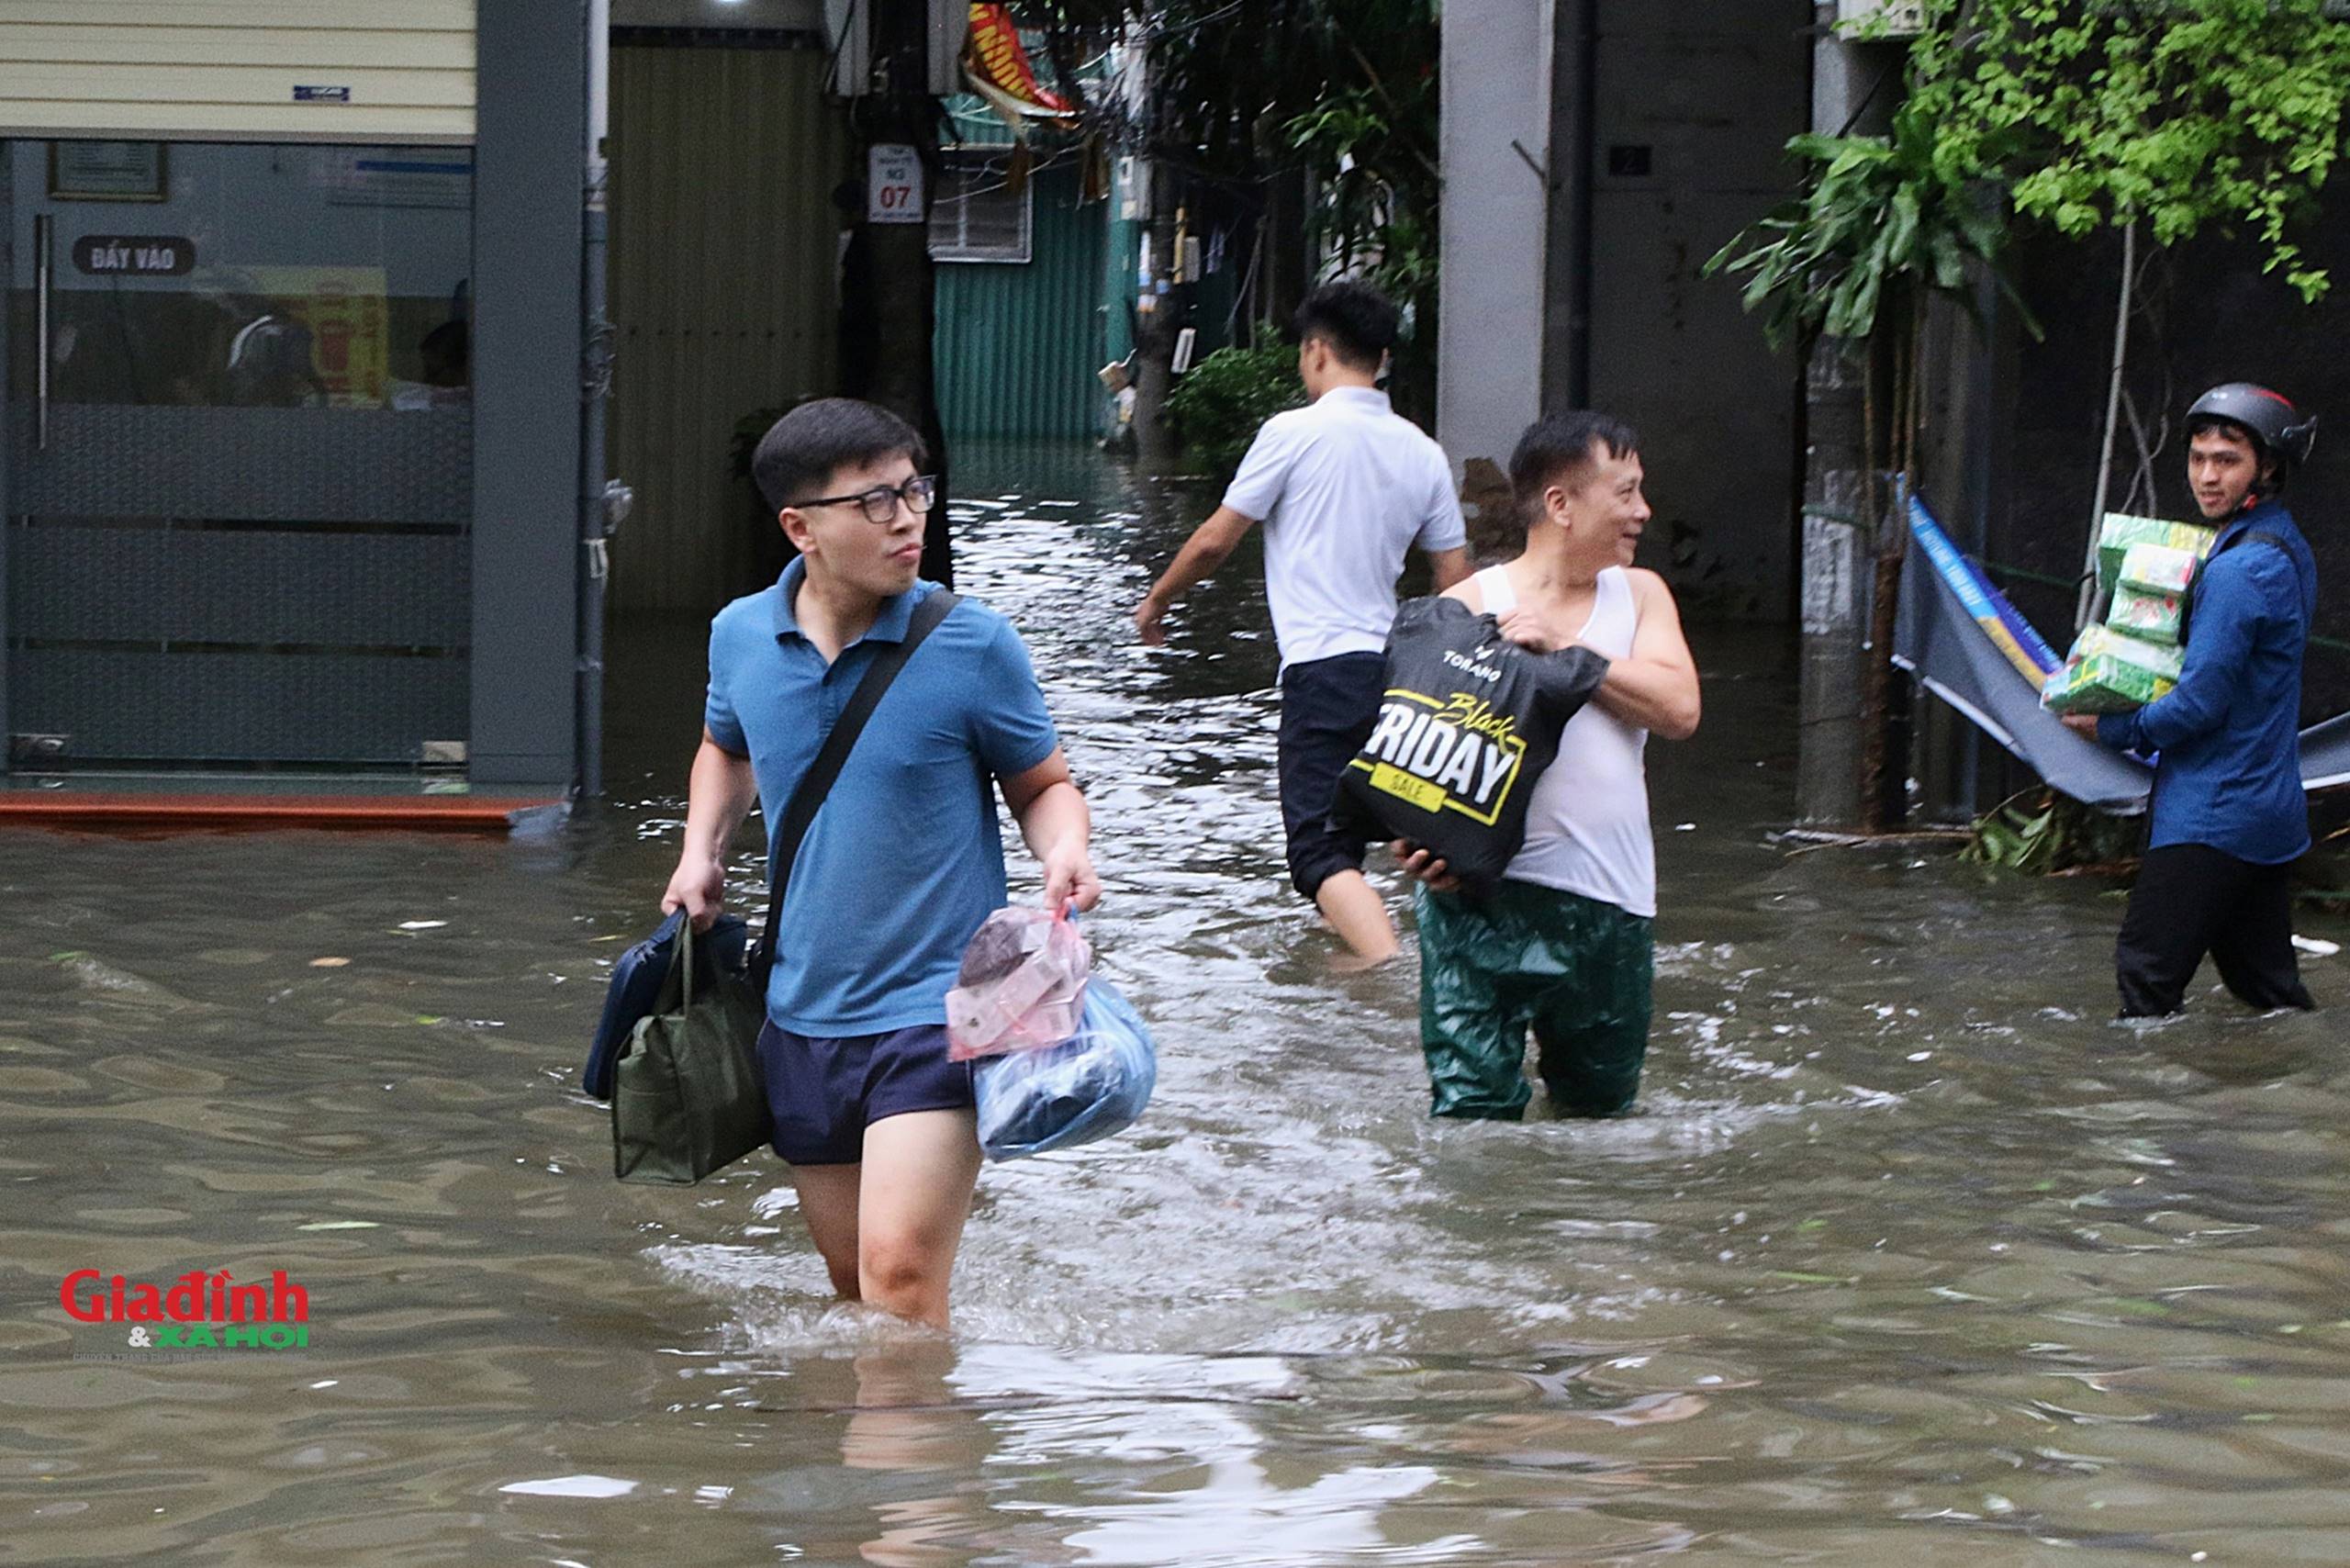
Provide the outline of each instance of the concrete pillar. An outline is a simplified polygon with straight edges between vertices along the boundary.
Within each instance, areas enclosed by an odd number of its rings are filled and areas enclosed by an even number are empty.
[[[1801,578],[1802,633],[1797,773],[1797,820],[1808,825],[1850,827],[1862,822],[1863,701],[1875,521],[1864,517],[1868,457],[1863,445],[1863,364],[1834,342],[1818,346],[1807,369]],[[1822,135],[1862,133],[1881,129],[1900,90],[1896,46],[1852,44],[1839,39],[1833,28],[1838,6],[1830,1],[1817,6],[1813,69],[1812,129]]]
[[[1843,358],[1837,344],[1821,344],[1807,366],[1804,500],[1801,537],[1801,644],[1796,818],[1804,825],[1850,827],[1862,821],[1861,784],[1864,658],[1874,556],[1867,525],[1860,363]]]
[[[542,0],[480,0],[476,30],[481,63],[476,157],[473,352],[475,443],[469,778],[476,785],[561,790],[577,780],[578,594],[585,566],[580,532],[583,198],[588,106],[585,5],[548,6]]]
[[[1549,220],[1551,0],[1449,0],[1443,8],[1440,157],[1445,183],[1440,217],[1443,242],[1438,286],[1440,332],[1436,433],[1459,473],[1480,458],[1503,468],[1521,431],[1539,412],[1543,378],[1545,235]]]

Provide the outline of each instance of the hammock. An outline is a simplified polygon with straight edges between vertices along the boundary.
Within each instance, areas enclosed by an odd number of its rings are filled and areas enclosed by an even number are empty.
[[[2040,703],[2039,688],[2062,661],[1976,566],[1959,552],[1922,502],[1913,495],[1908,501],[1911,533],[1930,570],[1912,569],[1902,574],[1893,661],[2065,795],[2116,815],[2143,812],[2153,779],[2151,768],[2067,728]],[[2300,762],[2304,789],[2312,790],[2350,782],[2350,712],[2301,732]]]

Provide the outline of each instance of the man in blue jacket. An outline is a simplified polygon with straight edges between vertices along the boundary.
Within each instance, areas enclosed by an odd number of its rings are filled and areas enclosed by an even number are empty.
[[[2230,991],[2256,1009],[2312,1008],[2291,946],[2289,868],[2311,846],[2298,744],[2302,663],[2317,596],[2314,558],[2279,495],[2292,468],[2309,457],[2316,423],[2277,393],[2247,383],[2229,383],[2209,390],[2188,410],[2189,485],[2205,521],[2221,531],[2188,594],[2184,672],[2173,692],[2131,713],[2066,717],[2065,723],[2109,745],[2155,757],[2150,844],[2116,944],[2121,1016],[2161,1016],[2180,1012],[2186,989],[2207,951]]]

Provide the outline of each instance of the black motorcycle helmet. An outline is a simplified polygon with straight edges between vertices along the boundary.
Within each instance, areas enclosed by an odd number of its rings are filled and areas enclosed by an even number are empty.
[[[2271,389],[2246,381],[2218,385],[2200,395],[2188,410],[2187,422],[2190,434],[2212,422],[2225,422],[2245,430],[2277,465],[2274,478],[2259,487],[2265,491],[2279,488],[2289,470],[2306,462],[2313,447],[2317,417],[2301,413],[2288,398]]]

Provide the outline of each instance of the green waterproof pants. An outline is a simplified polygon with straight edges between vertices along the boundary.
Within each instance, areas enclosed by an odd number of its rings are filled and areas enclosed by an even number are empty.
[[[1421,1029],[1435,1116],[1518,1120],[1530,1095],[1522,1063],[1529,1026],[1539,1047],[1539,1068],[1555,1107],[1565,1115],[1601,1116],[1626,1110],[1637,1094],[1651,1019],[1653,922],[1590,898],[1526,883],[1504,881],[1481,902],[1421,888],[1415,890],[1421,958]]]

